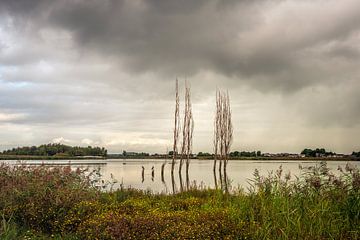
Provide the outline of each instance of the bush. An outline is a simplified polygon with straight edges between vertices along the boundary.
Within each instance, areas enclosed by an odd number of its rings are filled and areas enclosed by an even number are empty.
[[[32,167],[18,166],[7,166],[3,164],[0,167],[0,200],[0,208],[6,220],[12,217],[14,221],[21,225],[27,226],[37,230],[49,233],[58,231],[58,224],[63,221],[70,209],[79,202],[96,197],[98,194],[90,185],[89,179],[84,175],[84,171],[78,169],[74,172],[68,167],[59,167],[51,168],[43,166]]]

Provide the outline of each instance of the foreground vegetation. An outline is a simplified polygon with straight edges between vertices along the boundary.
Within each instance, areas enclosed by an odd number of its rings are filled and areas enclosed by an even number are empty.
[[[44,166],[35,167],[13,166],[2,164],[0,168],[0,215],[1,219],[0,232],[0,239],[177,239],[352,239],[360,239],[360,172],[348,165],[345,169],[339,169],[339,175],[334,175],[327,169],[326,164],[304,170],[302,177],[291,179],[289,174],[284,175],[281,169],[264,177],[255,172],[252,186],[247,193],[238,190],[230,194],[225,194],[221,190],[199,189],[194,188],[174,195],[156,194],[129,189],[121,189],[109,192],[100,191],[106,184],[101,181],[97,171],[89,173],[80,169],[72,170],[68,167],[49,168]]]

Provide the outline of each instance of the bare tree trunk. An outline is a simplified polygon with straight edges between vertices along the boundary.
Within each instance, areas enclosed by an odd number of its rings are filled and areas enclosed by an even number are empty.
[[[233,137],[233,128],[232,124],[231,115],[230,100],[228,91],[224,97],[225,99],[225,106],[224,104],[225,111],[224,109],[225,115],[224,123],[225,133],[225,139],[224,143],[225,155],[224,167],[224,171],[226,171],[226,169],[229,157],[230,149],[232,143]]]
[[[187,97],[188,91],[187,93],[188,88],[187,86],[187,82],[185,82],[185,100],[183,124],[182,133],[182,137],[181,154],[179,166],[179,174],[181,174],[181,172],[185,157],[186,157],[187,146],[188,140],[187,142],[188,134],[187,128],[188,126],[188,106]]]
[[[187,133],[187,141],[186,148],[187,146],[186,153],[186,177],[188,181],[189,179],[189,172],[190,160],[192,152],[193,137],[194,123],[192,112],[191,97],[190,88],[191,87],[187,86],[186,91],[186,99],[187,107],[186,111],[187,119],[187,125],[186,129]]]
[[[220,121],[219,114],[219,109],[220,111],[219,104],[219,92],[220,91],[216,90],[216,107],[214,123],[214,141],[213,139],[214,147],[214,160],[213,171],[215,175],[215,179],[216,177],[216,172],[215,174],[216,169],[216,165],[218,156],[219,142],[219,138],[220,134],[219,129],[220,124],[219,119]]]
[[[172,161],[171,172],[172,178],[173,178],[175,163],[178,149],[177,144],[178,146],[178,141],[180,128],[180,124],[179,107],[179,96],[178,79],[176,79],[176,84],[175,103],[174,124],[174,129],[173,134],[174,132],[173,139],[173,157]]]
[[[166,148],[165,158],[165,162],[162,164],[161,169],[161,179],[165,186],[166,186],[164,175],[164,170],[166,163],[167,165],[168,156],[169,158],[168,153],[168,148]]]

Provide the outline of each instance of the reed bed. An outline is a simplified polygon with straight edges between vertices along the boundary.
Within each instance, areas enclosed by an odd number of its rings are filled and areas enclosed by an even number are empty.
[[[283,173],[282,168],[261,177],[256,170],[249,191],[240,190],[230,193],[214,189],[198,189],[194,187],[187,191],[171,195],[155,194],[148,191],[121,188],[113,191],[105,192],[101,190],[107,183],[103,182],[96,171],[91,173],[81,169],[73,170],[67,167],[30,166],[32,167],[0,165],[0,239],[208,239],[360,239],[360,170],[348,165],[343,169],[339,168],[336,175],[327,169],[326,162],[316,166],[302,169],[302,175],[295,177]]]

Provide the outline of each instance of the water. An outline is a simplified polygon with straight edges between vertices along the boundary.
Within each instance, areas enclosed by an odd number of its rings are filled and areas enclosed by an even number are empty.
[[[72,167],[87,167],[91,170],[99,167],[103,180],[110,180],[112,176],[119,182],[113,186],[116,188],[121,184],[125,187],[130,187],[145,190],[150,190],[154,192],[161,192],[172,193],[171,166],[171,160],[167,160],[164,170],[164,183],[161,178],[161,165],[166,161],[163,159],[133,159],[129,160],[110,159],[106,160],[34,160],[22,161],[21,164],[33,164],[66,165],[71,164]],[[258,169],[261,175],[266,175],[271,171],[276,171],[281,165],[285,173],[291,172],[292,176],[300,174],[299,165],[306,166],[314,166],[321,161],[297,161],[291,160],[285,161],[261,160],[234,160],[228,162],[227,172],[227,176],[230,181],[231,186],[236,187],[240,186],[246,190],[249,185],[249,179],[253,178],[254,169]],[[189,177],[190,182],[194,184],[201,185],[205,187],[215,187],[213,171],[213,160],[199,160],[193,159],[190,164]],[[327,161],[328,167],[335,172],[338,166],[345,167],[346,164],[349,163],[360,168],[360,161],[354,161],[350,162],[344,161]],[[174,177],[176,189],[179,189],[180,185],[178,170],[178,166],[176,164]],[[18,161],[3,160],[2,162],[7,162],[11,164],[19,164]],[[182,177],[182,181],[186,182],[184,170]],[[144,168],[144,179],[142,176],[142,165]],[[154,167],[154,177],[152,177],[152,167]],[[183,168],[185,169],[185,163]]]

